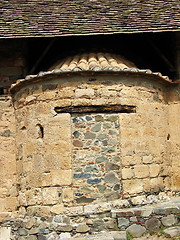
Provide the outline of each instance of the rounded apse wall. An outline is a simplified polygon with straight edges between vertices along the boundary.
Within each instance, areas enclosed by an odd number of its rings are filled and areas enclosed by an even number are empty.
[[[13,90],[13,97],[17,126],[17,165],[19,189],[19,205],[26,207],[28,212],[36,211],[40,215],[44,210],[53,214],[63,212],[68,207],[104,202],[109,202],[117,199],[121,199],[169,190],[170,184],[168,154],[166,150],[166,145],[168,130],[167,126],[166,87],[157,82],[155,77],[151,79],[135,74],[118,74],[89,73],[85,74],[70,74],[62,76],[58,75],[39,77],[34,81],[30,80],[25,84]]]

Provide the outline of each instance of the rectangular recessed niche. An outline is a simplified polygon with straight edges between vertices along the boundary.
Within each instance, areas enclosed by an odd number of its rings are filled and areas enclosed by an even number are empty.
[[[77,106],[59,107],[55,107],[54,109],[56,113],[135,113],[136,111],[136,106],[120,105],[94,105],[90,106]]]
[[[120,145],[120,132],[119,113],[101,113],[85,113],[71,114],[72,146],[73,181],[73,185],[75,188],[75,201],[80,204],[102,201],[108,201],[112,198],[117,199],[121,197],[121,178]]]

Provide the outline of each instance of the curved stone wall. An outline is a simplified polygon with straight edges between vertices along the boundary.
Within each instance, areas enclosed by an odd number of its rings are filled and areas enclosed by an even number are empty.
[[[13,95],[17,125],[17,168],[19,179],[19,206],[30,214],[43,215],[58,214],[66,211],[66,206],[69,212],[71,207],[82,206],[94,203],[108,202],[118,199],[128,199],[136,204],[140,201],[145,203],[148,195],[169,191],[171,182],[170,177],[171,164],[169,160],[169,153],[167,146],[169,135],[168,120],[167,87],[157,82],[154,75],[154,81],[137,74],[106,75],[93,73],[95,74],[74,75],[43,77],[35,82],[29,81],[27,85],[16,91]],[[87,112],[87,108],[83,111],[84,106],[107,106],[112,110],[106,111]],[[113,105],[132,107],[137,111],[134,112],[113,112]],[[68,107],[82,109],[81,113],[76,111],[72,113],[68,112]],[[64,107],[64,112],[58,113],[55,109]]]

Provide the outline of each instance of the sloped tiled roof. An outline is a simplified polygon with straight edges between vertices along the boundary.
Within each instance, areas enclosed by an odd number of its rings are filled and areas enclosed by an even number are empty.
[[[148,77],[155,80],[169,84],[174,83],[166,76],[162,76],[162,74],[158,72],[156,73],[148,69],[139,69],[131,62],[126,60],[118,55],[107,53],[85,53],[66,58],[57,62],[51,67],[48,71],[42,72],[36,75],[28,75],[25,79],[21,79],[17,80],[15,84],[12,84],[11,88],[11,92],[14,92],[22,86],[27,85],[32,82],[37,82],[49,78],[53,78],[56,76],[64,76],[72,74],[76,75],[77,74],[124,74],[134,76],[141,76]]]
[[[73,56],[67,58],[59,61],[53,65],[50,69],[50,70],[69,71],[69,72],[74,71],[92,71],[113,70],[122,70],[128,68],[134,68],[135,66],[134,64],[117,55],[108,53],[83,53],[85,54],[80,54]]]
[[[76,35],[91,34],[123,33],[124,32],[130,33],[135,32],[171,31],[175,31],[180,30],[180,1],[176,0],[112,0],[110,1],[100,0],[24,0],[0,0],[0,38],[48,36]]]

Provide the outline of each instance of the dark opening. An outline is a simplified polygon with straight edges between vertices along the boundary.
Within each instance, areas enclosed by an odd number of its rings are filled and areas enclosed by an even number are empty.
[[[0,95],[4,95],[5,93],[4,88],[0,88]]]
[[[177,73],[176,65],[175,60],[175,33],[171,32],[166,32],[162,33],[147,33],[125,34],[94,35],[92,36],[67,36],[52,38],[34,38],[28,39],[28,55],[29,71],[34,69],[32,74],[36,74],[40,71],[44,71],[51,67],[55,62],[68,56],[85,52],[101,51],[114,53],[118,54],[131,61],[134,62],[137,67],[141,69],[150,69],[154,72],[160,72],[164,75],[166,75],[173,79]]]
[[[44,138],[44,128],[41,126],[43,125],[37,124],[38,130],[38,138]]]

